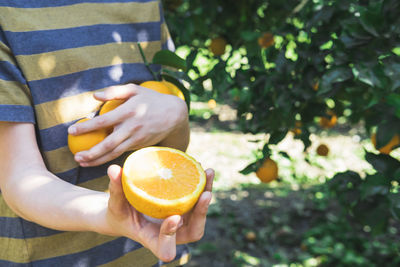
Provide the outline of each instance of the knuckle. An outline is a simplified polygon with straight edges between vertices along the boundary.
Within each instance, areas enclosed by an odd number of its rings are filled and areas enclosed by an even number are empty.
[[[134,117],[136,113],[134,109],[127,109],[125,115],[127,117]]]
[[[97,119],[96,124],[101,127],[105,127],[107,122],[107,119],[103,117],[105,116],[98,116]]]
[[[83,160],[88,161],[92,161],[94,158],[94,154],[90,152],[87,153],[83,155],[82,156]]]
[[[115,143],[114,141],[106,140],[108,141],[104,141],[104,148],[107,150],[111,150],[115,147]]]
[[[135,124],[131,125],[129,125],[127,130],[129,130],[127,131],[131,133],[136,131],[141,127],[139,125]]]

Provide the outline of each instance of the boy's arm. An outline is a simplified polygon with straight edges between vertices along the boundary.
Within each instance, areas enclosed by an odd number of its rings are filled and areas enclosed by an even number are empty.
[[[29,123],[18,123],[0,122],[0,189],[4,199],[13,211],[23,218],[49,228],[65,231],[91,231],[114,236],[124,236],[139,242],[150,250],[159,258],[164,261],[169,261],[175,258],[176,252],[176,243],[185,243],[199,240],[203,234],[208,206],[211,199],[211,189],[214,173],[210,170],[206,171],[207,177],[206,191],[202,194],[194,209],[189,213],[183,226],[179,227],[181,216],[176,215],[166,218],[161,225],[155,225],[145,220],[128,202],[123,193],[121,182],[121,167],[113,165],[108,169],[110,194],[90,190],[70,184],[58,178],[47,170],[37,146],[34,126]]]
[[[42,157],[37,146],[34,128],[32,124],[28,123],[18,123],[0,122],[0,167],[1,171],[0,178],[0,187],[3,196],[8,205],[20,216],[25,219],[53,229],[61,230],[92,231],[98,231],[98,229],[93,229],[94,223],[91,218],[94,218],[104,211],[108,200],[107,194],[86,189],[70,184],[62,180],[48,172],[43,162]]]

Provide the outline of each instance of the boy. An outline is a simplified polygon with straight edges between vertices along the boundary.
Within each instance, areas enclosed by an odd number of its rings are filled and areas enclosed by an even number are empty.
[[[158,0],[123,0],[15,1],[2,0],[0,4],[0,170],[0,265],[77,266],[159,266],[164,261],[173,261],[173,265],[183,265],[187,260],[187,248],[175,245],[198,240],[203,234],[207,209],[211,198],[212,170],[206,170],[208,180],[206,188],[192,212],[182,218],[176,215],[165,219],[161,226],[147,221],[127,203],[121,188],[121,166],[128,151],[151,145],[163,145],[185,150],[189,139],[188,115],[185,103],[176,97],[158,93],[134,84],[152,78],[142,62],[136,43],[140,42],[148,59],[161,48],[172,48]],[[67,148],[67,134],[78,134],[105,126],[114,126],[114,131],[101,143],[89,150],[72,155]],[[125,103],[115,110],[87,122],[71,127],[75,121],[97,111],[104,100],[125,99]],[[109,186],[109,194],[104,192]]]

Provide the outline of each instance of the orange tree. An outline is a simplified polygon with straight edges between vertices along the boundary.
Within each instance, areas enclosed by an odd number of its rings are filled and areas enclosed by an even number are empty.
[[[304,142],[306,149],[311,143],[309,138],[312,128],[318,125],[318,118],[330,122],[334,116],[345,118],[349,125],[361,125],[370,136],[376,133],[375,143],[378,150],[400,135],[400,2],[396,0],[241,0],[186,0],[166,11],[167,22],[177,45],[187,45],[191,47],[187,60],[189,68],[196,78],[193,82],[192,94],[201,95],[205,92],[202,86],[204,80],[211,80],[213,97],[231,101],[237,110],[240,128],[243,132],[271,134],[262,151],[262,157],[241,172],[246,173],[256,171],[271,154],[270,146],[279,143],[290,130],[301,128],[296,137]],[[398,192],[400,179],[400,161],[387,153],[365,151],[365,158],[377,171],[364,177],[350,171],[336,174],[328,183],[330,194],[338,199],[348,214],[362,225],[369,225],[374,233],[384,232],[390,220],[400,220],[400,196]],[[207,52],[210,40],[217,37],[226,39],[228,48],[221,57]],[[200,55],[214,61],[213,65],[204,74],[196,60]],[[389,152],[400,145],[395,142]],[[174,0],[164,0],[168,3]]]

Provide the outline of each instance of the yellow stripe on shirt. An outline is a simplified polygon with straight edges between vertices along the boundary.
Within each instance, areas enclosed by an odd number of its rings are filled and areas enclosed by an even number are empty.
[[[143,61],[138,49],[137,43],[129,42],[124,43],[112,43],[95,46],[87,46],[76,48],[60,50],[41,54],[25,55],[20,55],[16,57],[18,62],[22,66],[26,79],[29,81],[37,80],[60,76],[91,69],[127,63],[141,63]],[[151,61],[155,53],[161,49],[160,41],[141,43],[146,59]],[[113,78],[117,79],[118,77]]]
[[[18,217],[15,213],[7,204],[4,199],[2,194],[0,192],[0,216],[3,217],[16,218]]]
[[[2,105],[23,105],[30,106],[31,104],[31,98],[30,96],[28,87],[24,84],[14,81],[7,81],[0,79],[0,101]]]
[[[5,43],[0,42],[0,57],[1,61],[6,61],[14,65],[16,65],[16,63],[15,59],[12,55],[12,52],[9,47],[4,44]]]
[[[102,103],[93,97],[94,92],[101,90],[95,90],[97,91],[87,92],[80,94],[62,98],[52,101],[43,103],[35,106],[38,121],[37,121],[39,129],[41,130],[72,121],[87,117],[92,113],[97,111],[100,107]]]
[[[63,29],[76,27],[89,26],[99,24],[119,24],[134,23],[153,22],[161,20],[157,1],[144,3],[130,2],[132,3],[85,3],[67,6],[52,7],[46,8],[18,8],[0,7],[0,14],[8,14],[0,19],[0,23],[5,31],[22,32],[41,30]],[[6,19],[8,21],[2,21],[2,18]]]
[[[24,239],[6,238],[0,237],[0,244],[6,244],[13,249],[4,250],[0,249],[0,259],[14,262],[23,263],[27,262],[30,260],[34,261],[49,258],[61,256],[81,252],[116,239],[118,237],[112,237],[98,234],[94,232],[64,232],[44,237],[40,237]],[[22,251],[26,248],[32,252],[30,259],[23,256]],[[43,249],[45,244],[51,244],[51,248]],[[5,251],[9,253],[1,252]]]
[[[117,259],[108,263],[98,266],[105,267],[116,267],[137,266],[151,266],[155,265],[158,261],[158,260],[150,250],[142,248],[142,249],[132,251]]]
[[[78,167],[78,163],[74,160],[73,155],[69,150],[69,148],[65,146],[51,151],[47,151],[43,153],[44,160],[49,171],[53,173],[62,173],[72,169]]]

